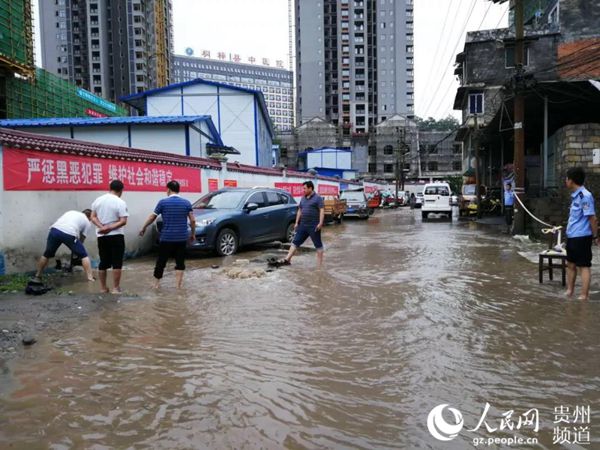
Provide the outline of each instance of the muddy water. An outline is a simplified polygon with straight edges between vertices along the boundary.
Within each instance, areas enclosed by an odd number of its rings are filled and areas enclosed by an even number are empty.
[[[185,293],[172,293],[172,274],[159,294],[147,290],[152,271],[151,260],[129,263],[124,287],[140,297],[126,297],[88,320],[66,326],[57,335],[47,336],[0,377],[0,447],[23,448],[170,448],[473,448],[473,439],[495,437],[538,437],[541,448],[552,448],[555,407],[591,406],[591,448],[600,446],[600,419],[594,411],[600,404],[600,302],[564,302],[559,284],[537,285],[537,267],[517,253],[536,250],[535,246],[520,243],[469,223],[423,222],[412,211],[384,212],[368,222],[357,221],[327,228],[324,236],[328,247],[326,266],[320,273],[311,271],[315,256],[302,253],[290,268],[282,269],[261,280],[230,280],[209,265],[231,262],[204,258],[190,260]],[[427,416],[433,407],[446,403],[461,411],[466,426],[452,442],[437,441],[427,430]],[[474,432],[487,402],[491,405],[485,421],[493,428],[499,428],[502,414],[512,409],[515,426],[488,433],[484,425]],[[539,433],[524,425],[516,430],[517,417],[533,408],[539,410]],[[239,256],[252,259],[258,253],[248,252]]]

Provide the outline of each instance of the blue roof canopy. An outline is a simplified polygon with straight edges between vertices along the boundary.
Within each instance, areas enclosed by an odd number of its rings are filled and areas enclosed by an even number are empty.
[[[9,128],[57,127],[76,127],[91,126],[114,125],[155,124],[184,124],[188,125],[200,122],[205,122],[213,138],[214,143],[220,146],[224,145],[220,135],[217,130],[212,120],[211,116],[205,115],[199,116],[164,116],[160,117],[142,116],[113,117],[99,118],[46,118],[24,119],[16,119],[0,120],[0,127]]]
[[[193,80],[169,85],[164,87],[152,89],[143,92],[120,97],[119,100],[130,105],[145,114],[147,114],[146,107],[146,98],[155,94],[173,90],[179,90],[183,87],[199,84],[203,84],[230,89],[254,95],[258,102],[262,113],[267,125],[271,137],[274,137],[274,131],[264,97],[263,93],[259,90],[249,89],[218,82],[206,80],[198,78]]]

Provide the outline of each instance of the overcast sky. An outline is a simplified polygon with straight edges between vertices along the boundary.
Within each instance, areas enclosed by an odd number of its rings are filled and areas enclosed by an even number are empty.
[[[175,53],[183,53],[187,47],[193,49],[196,56],[200,56],[203,50],[209,50],[212,57],[217,57],[218,52],[240,55],[245,62],[252,56],[260,63],[266,57],[273,66],[278,59],[288,64],[288,0],[173,0]],[[493,28],[507,24],[506,5],[498,6],[486,0],[415,0],[415,103],[417,116],[443,117],[452,112],[452,105],[457,85],[455,81],[453,64],[455,54],[463,48],[465,31]],[[33,2],[37,14],[37,0]],[[37,61],[40,61],[38,45]]]

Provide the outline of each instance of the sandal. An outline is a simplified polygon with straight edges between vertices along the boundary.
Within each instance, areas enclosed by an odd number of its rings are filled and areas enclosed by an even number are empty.
[[[276,267],[287,266],[291,265],[290,261],[289,261],[286,259],[280,259],[272,258],[268,260],[268,265],[271,267]]]

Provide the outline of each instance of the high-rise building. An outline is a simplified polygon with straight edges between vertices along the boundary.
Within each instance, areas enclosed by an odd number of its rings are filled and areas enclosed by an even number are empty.
[[[414,103],[413,0],[295,0],[296,18],[297,115],[299,123],[304,123],[315,117],[321,117],[339,126],[344,137],[365,134],[373,130],[376,125],[399,113],[411,120],[414,114]]]
[[[248,89],[261,91],[264,96],[271,119],[277,131],[290,131],[294,124],[293,91],[293,73],[286,69],[278,67],[261,66],[231,61],[175,55],[173,59],[173,82],[184,82],[199,78],[210,81],[214,81]]]
[[[116,100],[121,96],[127,95],[166,85],[170,82],[172,43],[172,9],[171,0],[55,0],[51,1],[40,1],[40,24],[42,59],[43,67],[58,76],[109,100]]]

